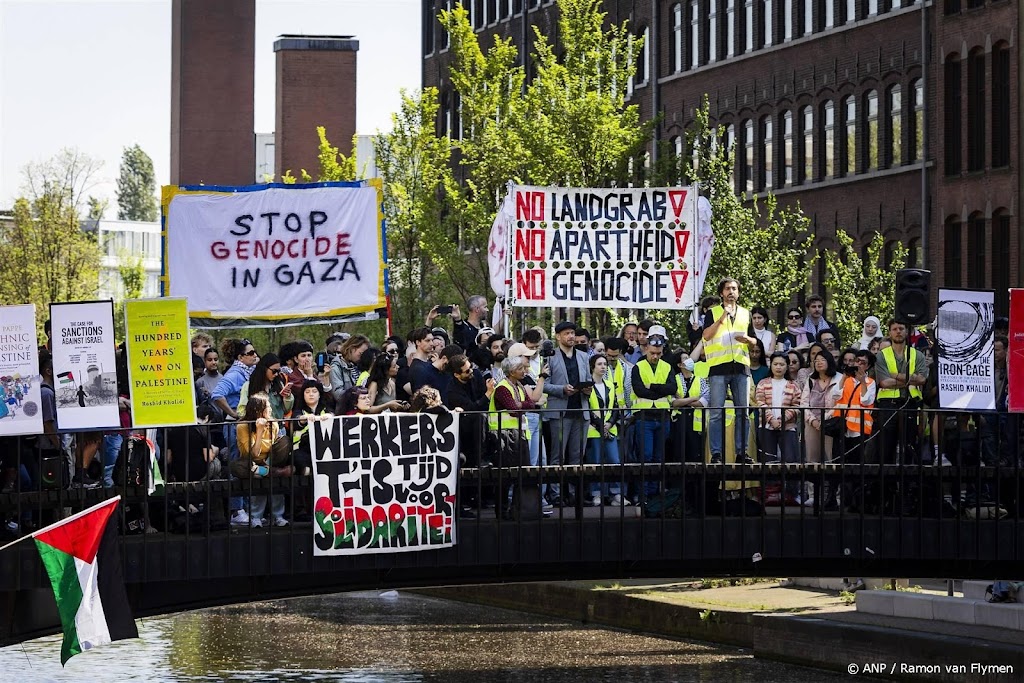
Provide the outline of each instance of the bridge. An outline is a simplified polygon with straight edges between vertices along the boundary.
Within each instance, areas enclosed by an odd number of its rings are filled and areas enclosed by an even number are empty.
[[[123,496],[121,550],[128,593],[137,617],[215,605],[350,590],[524,581],[709,576],[951,576],[976,579],[1017,574],[1024,558],[1024,527],[1018,505],[1022,483],[1021,462],[1004,458],[991,467],[980,462],[947,466],[888,464],[711,464],[706,462],[528,467],[463,467],[458,474],[458,500],[478,500],[485,491],[507,491],[512,484],[524,492],[510,510],[484,507],[457,519],[455,546],[411,552],[328,557],[314,556],[314,524],[294,524],[281,528],[220,527],[206,515],[172,533],[176,505],[210,510],[231,495],[288,494],[290,519],[297,503],[312,500],[312,477],[306,475],[245,481],[223,480],[166,483],[159,495],[149,495],[147,486],[53,489],[0,493],[0,509],[11,518],[35,517],[46,522],[119,493]],[[0,552],[0,644],[11,644],[59,630],[59,620],[49,583],[33,543],[25,542]],[[560,507],[545,511],[534,493],[547,484],[576,485],[609,480],[659,483],[659,491],[644,506]],[[760,505],[769,491],[805,484],[877,490],[876,503],[858,508],[797,505],[782,496],[778,505]],[[140,519],[156,533],[127,533]],[[962,491],[986,493],[959,499]]]

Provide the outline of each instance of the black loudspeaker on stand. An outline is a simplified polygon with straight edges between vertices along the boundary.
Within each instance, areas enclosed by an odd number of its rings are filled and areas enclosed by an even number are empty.
[[[929,289],[931,271],[919,269],[901,269],[896,272],[895,309],[894,319],[911,326],[923,325],[931,322]]]

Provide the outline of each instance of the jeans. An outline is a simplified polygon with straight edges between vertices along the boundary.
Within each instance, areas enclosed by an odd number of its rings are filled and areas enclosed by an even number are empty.
[[[249,513],[250,519],[262,519],[266,508],[268,496],[263,495],[259,496],[250,496],[250,508]],[[285,498],[283,494],[274,494],[270,496],[270,515],[271,521],[284,518],[285,510]]]
[[[759,444],[759,453],[761,462],[780,461],[780,450],[782,463],[796,463],[800,461],[798,439],[796,430],[778,430],[761,427],[758,432]]]
[[[225,424],[223,428],[225,441],[228,454],[228,461],[237,460],[240,456],[236,441],[236,426],[233,424]],[[228,509],[233,511],[245,508],[246,504],[245,498],[240,496],[233,496],[229,498]],[[235,479],[230,473],[229,468],[229,479]]]
[[[749,401],[748,391],[749,377],[744,374],[708,376],[710,393],[708,426],[711,455],[725,456],[723,450],[726,390],[730,390],[735,411],[735,444],[737,460],[741,460],[747,451],[748,421],[747,409]]]
[[[662,463],[664,459],[665,442],[669,433],[669,421],[666,413],[662,411],[642,411],[640,417],[640,432],[642,440],[643,463]],[[657,494],[661,477],[653,478],[645,474],[643,492],[647,498]]]
[[[617,439],[589,438],[587,442],[586,464],[620,465],[620,457]],[[621,483],[616,479],[609,481],[609,476],[603,475],[589,485],[590,497],[602,495],[619,495],[621,491]],[[616,477],[615,470],[609,470],[613,473],[610,477]],[[606,468],[605,472],[610,471]]]
[[[113,474],[117,459],[123,443],[123,435],[119,433],[114,434],[108,434],[103,437],[102,450],[103,476],[103,485],[108,488],[113,487]]]
[[[540,424],[541,419],[539,413],[529,412],[525,414],[526,423],[531,435],[529,442],[529,446],[530,466],[538,466],[540,463],[541,447],[542,442]]]

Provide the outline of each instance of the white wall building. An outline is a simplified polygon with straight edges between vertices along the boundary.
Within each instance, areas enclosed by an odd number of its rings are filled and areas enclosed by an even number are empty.
[[[255,184],[262,184],[267,182],[267,177],[273,178],[275,174],[274,164],[275,162],[275,133],[255,133],[255,157],[256,161],[255,174]]]
[[[108,220],[83,220],[81,224],[83,230],[97,233],[97,241],[103,253],[100,270],[98,298],[123,299],[124,293],[119,268],[122,264],[131,264],[136,258],[140,259],[145,272],[143,298],[160,297],[161,256],[162,252],[160,222]]]

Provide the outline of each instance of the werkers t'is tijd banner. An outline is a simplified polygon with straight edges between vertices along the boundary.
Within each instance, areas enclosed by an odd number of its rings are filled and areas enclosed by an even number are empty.
[[[115,340],[113,314],[113,301],[105,301],[50,304],[51,342],[57,411],[57,426],[60,430],[109,429],[120,428],[115,356]]]
[[[995,388],[993,340],[995,315],[993,292],[952,289],[939,289],[936,334],[938,350],[938,380],[940,407],[979,410],[995,410]]]
[[[166,299],[130,300],[125,303],[126,343],[131,391],[132,423],[135,428],[145,427],[189,425],[196,421],[187,302],[179,297]]]
[[[1012,412],[1024,412],[1024,289],[1013,288],[1009,290],[1009,300],[1010,306],[1007,363],[1008,378],[1007,376],[1008,410]]]
[[[696,260],[697,193],[694,188],[583,189],[517,186],[513,189],[515,220],[510,239],[511,301],[514,306],[597,308],[692,309],[695,304],[694,268]]]
[[[314,555],[344,555],[405,552],[450,547],[456,543],[456,496],[458,453],[458,413],[390,414],[336,417],[314,423],[310,430],[314,475]]]
[[[43,430],[37,337],[34,304],[0,307],[0,436],[26,434],[39,434]]]
[[[186,297],[194,326],[219,327],[272,322],[276,325],[309,321],[325,321],[386,306],[385,291],[386,258],[382,228],[380,181],[365,183],[320,183],[315,185],[257,186],[243,188],[165,187],[163,197],[168,296]]]

